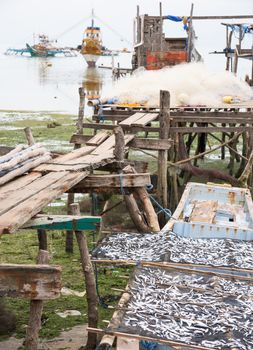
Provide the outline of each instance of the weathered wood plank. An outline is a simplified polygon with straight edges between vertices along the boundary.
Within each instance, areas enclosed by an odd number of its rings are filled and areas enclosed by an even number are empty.
[[[42,174],[38,172],[33,172],[27,175],[23,175],[18,178],[11,181],[0,187],[0,196],[2,196],[3,197],[8,195],[13,192],[25,187],[26,186],[36,180],[42,176]]]
[[[54,183],[28,199],[18,205],[4,214],[0,216],[0,235],[4,233],[12,233],[27,222],[29,219],[39,213],[42,209],[44,207],[72,187],[82,180],[87,174],[85,173],[63,173],[64,176]]]
[[[191,127],[172,127],[170,128],[170,132],[175,133],[206,133],[225,132],[234,132],[251,131],[252,133],[253,128],[245,126],[246,127],[241,126],[235,127],[200,127],[195,126]]]
[[[235,110],[229,111],[220,110],[216,111],[189,111],[185,110],[181,111],[177,111],[171,110],[170,116],[174,119],[178,121],[182,121],[187,120],[191,121],[191,119],[201,122],[203,119],[203,123],[206,118],[210,118],[210,122],[218,122],[219,119],[225,118],[230,120],[235,118],[239,123],[239,120],[246,120],[251,119],[252,121],[253,116],[253,112],[249,112],[233,111]],[[109,114],[104,115],[104,120],[109,121],[107,120],[120,122],[124,120],[128,117],[127,115],[115,114],[111,114],[107,113]],[[92,120],[96,121],[99,120],[99,116],[93,115]],[[150,114],[152,113],[147,113]]]
[[[57,230],[96,230],[99,223],[101,223],[101,217],[95,216],[83,216],[61,215],[45,215],[39,214],[30,220],[24,225],[23,224],[22,229],[34,229]]]
[[[164,139],[140,138],[134,138],[129,144],[130,147],[132,147],[150,150],[167,150],[171,148],[172,140],[168,139]]]
[[[41,190],[45,189],[65,176],[65,174],[61,173],[51,173],[39,178],[26,186],[16,191],[12,191],[11,193],[4,193],[4,194],[0,196],[0,217],[9,210],[10,210],[24,201],[35,195],[41,191]]]
[[[157,119],[159,114],[157,113],[150,113],[146,114],[135,122],[134,122],[130,125],[135,126],[144,126],[151,122],[156,120]]]
[[[130,126],[135,122],[137,122],[140,118],[144,117],[146,113],[136,113],[131,116],[120,122],[119,125],[121,126],[123,125]]]
[[[135,135],[133,134],[125,134],[124,136],[124,140],[126,146],[129,142],[131,142],[135,137]]]
[[[140,126],[135,126],[120,124],[121,127],[125,130],[129,130],[132,132],[146,131],[147,132],[159,132],[159,127]],[[84,123],[83,126],[84,128],[91,129],[95,129],[99,130],[100,129],[109,130],[113,130],[115,127],[115,125],[102,123]]]
[[[233,114],[229,117],[222,116],[222,114],[217,117],[210,117],[202,116],[202,117],[195,115],[197,116],[181,116],[173,117],[173,121],[176,122],[187,122],[192,123],[190,122],[203,123],[215,123],[222,124],[226,123],[245,124],[252,124],[253,122],[253,114],[252,117],[241,117],[237,115],[239,114]]]
[[[112,174],[106,175],[108,174],[98,175],[90,175],[88,176],[74,187],[73,190],[77,191],[78,190],[82,190],[81,192],[88,189],[94,188],[107,187],[111,188],[130,187],[144,187],[151,184],[150,173],[143,173],[141,174]]]
[[[79,158],[87,155],[91,153],[95,148],[94,146],[86,146],[74,150],[64,155],[58,157],[46,163],[45,164],[63,164],[68,163],[72,161],[75,162],[75,160]],[[40,166],[33,170],[36,171],[42,171],[40,170]],[[44,164],[42,164],[42,169],[44,165]]]
[[[61,266],[39,265],[28,265],[6,264],[0,264],[0,297],[6,296],[7,297],[19,297],[27,299],[40,300],[54,299],[60,296],[61,286]]]
[[[113,153],[113,149],[110,150],[104,153],[101,150],[101,154],[89,154],[89,155],[72,160],[65,164],[47,164],[41,165],[40,170],[40,171],[45,172],[51,172],[49,171],[58,172],[63,172],[68,171],[72,172],[81,171],[89,171],[105,165],[113,161],[114,157]]]
[[[91,138],[86,142],[86,145],[91,146],[98,146],[104,142],[110,135],[109,133],[105,131],[101,131]]]
[[[70,143],[79,144],[86,144],[86,142],[90,140],[92,137],[92,135],[75,134],[73,134],[70,139]]]
[[[115,136],[114,134],[112,135],[108,138],[99,146],[91,153],[94,154],[101,154],[101,152],[106,152],[108,150],[112,149],[115,145]]]

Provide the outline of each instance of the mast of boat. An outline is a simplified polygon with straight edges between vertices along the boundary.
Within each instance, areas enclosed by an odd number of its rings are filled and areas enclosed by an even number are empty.
[[[92,24],[91,25],[93,31],[94,25],[94,9],[92,9],[92,13],[91,16],[92,20]]]

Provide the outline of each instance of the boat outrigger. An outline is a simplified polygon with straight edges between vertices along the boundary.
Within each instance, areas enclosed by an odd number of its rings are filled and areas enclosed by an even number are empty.
[[[31,56],[32,57],[54,57],[58,55],[67,57],[71,57],[76,56],[76,52],[68,48],[59,48],[54,46],[52,40],[49,40],[48,36],[44,34],[39,34],[38,36],[39,42],[33,45],[27,44],[26,43],[26,48],[18,49],[11,48],[6,51],[7,56],[8,55],[20,55],[27,54]]]

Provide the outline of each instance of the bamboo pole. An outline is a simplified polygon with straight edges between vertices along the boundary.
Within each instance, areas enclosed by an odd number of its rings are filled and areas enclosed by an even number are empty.
[[[76,238],[79,248],[81,260],[82,267],[85,279],[86,291],[86,295],[88,307],[88,327],[97,327],[98,317],[98,300],[96,288],[96,284],[94,272],[92,264],[90,257],[88,248],[86,235],[81,232],[83,231],[75,231]],[[93,350],[96,348],[97,338],[96,334],[88,332],[88,336],[86,345],[84,350]],[[80,212],[79,203],[74,203],[70,205],[72,215],[79,216]]]

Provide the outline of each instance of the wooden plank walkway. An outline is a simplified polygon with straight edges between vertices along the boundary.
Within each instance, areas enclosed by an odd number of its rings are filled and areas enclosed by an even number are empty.
[[[108,136],[99,146],[86,146],[82,148],[74,150],[67,154],[58,157],[50,161],[35,168],[32,173],[20,177],[0,187],[0,235],[4,233],[10,233],[14,232],[42,210],[44,207],[79,183],[89,175],[90,171],[114,161],[115,135]],[[127,134],[125,137],[126,144],[134,138],[134,135]]]
[[[157,113],[136,113],[132,115],[119,123],[120,126],[140,126],[140,127],[144,126],[157,119],[159,114]]]

